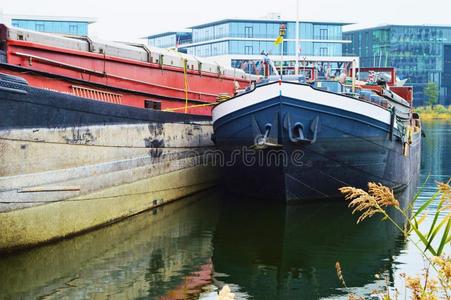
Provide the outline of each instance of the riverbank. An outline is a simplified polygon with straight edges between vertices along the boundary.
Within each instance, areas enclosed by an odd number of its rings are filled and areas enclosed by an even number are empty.
[[[420,114],[422,120],[451,120],[451,106],[446,107],[442,105],[436,105],[434,106],[428,106],[418,107],[413,110],[419,114]]]

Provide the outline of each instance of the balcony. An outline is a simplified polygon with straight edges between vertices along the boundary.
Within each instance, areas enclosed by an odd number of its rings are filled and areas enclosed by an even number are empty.
[[[229,33],[231,34],[211,35],[203,37],[198,37],[200,36],[193,37],[192,43],[199,43],[221,39],[231,39],[236,38],[243,39],[256,40],[263,39],[268,40],[268,39],[272,40],[277,38],[277,34],[271,35],[273,34],[255,34],[233,33]],[[323,36],[317,35],[305,37],[301,34],[301,40],[308,40],[323,41],[327,42],[328,41],[340,41],[344,40],[343,36]],[[284,39],[292,40],[296,37],[289,35]],[[192,44],[189,42],[183,42],[179,45],[188,44]]]

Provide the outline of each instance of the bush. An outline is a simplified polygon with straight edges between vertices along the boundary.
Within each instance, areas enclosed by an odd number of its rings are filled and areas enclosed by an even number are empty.
[[[429,105],[433,105],[437,103],[438,102],[439,90],[438,85],[434,82],[428,82],[424,89],[424,93],[427,99],[428,99],[428,103]]]
[[[438,113],[447,113],[448,111],[448,110],[445,106],[438,104],[440,105],[435,105],[433,108],[434,111]]]

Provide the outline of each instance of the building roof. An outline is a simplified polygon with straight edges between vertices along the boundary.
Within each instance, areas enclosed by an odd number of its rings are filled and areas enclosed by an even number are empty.
[[[371,30],[384,29],[388,29],[394,27],[431,27],[446,28],[451,29],[451,25],[441,24],[379,24],[381,25],[369,26],[357,29],[348,29],[344,28],[344,33],[350,33],[366,31]]]
[[[28,15],[13,15],[7,14],[6,16],[11,19],[22,20],[31,20],[46,21],[50,21],[71,22],[81,22],[91,24],[97,22],[96,18],[88,17],[84,17],[62,16],[50,16]]]
[[[233,22],[237,22],[270,23],[282,23],[287,22],[291,23],[292,22],[296,22],[295,20],[273,19],[265,19],[261,18],[259,19],[225,19],[208,23],[206,23],[190,27],[188,28],[192,29],[196,29],[211,26],[227,23]],[[333,25],[339,25],[344,26],[349,25],[353,25],[354,23],[341,22],[337,22],[315,21],[306,21],[302,20],[299,22],[304,23],[322,24]]]

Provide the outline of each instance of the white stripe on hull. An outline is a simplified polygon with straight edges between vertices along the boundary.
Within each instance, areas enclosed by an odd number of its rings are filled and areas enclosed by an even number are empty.
[[[306,85],[285,83],[280,84],[272,84],[259,87],[252,92],[220,104],[213,109],[212,114],[214,122],[227,115],[245,108],[274,98],[280,95],[291,98],[301,100],[307,102],[331,107],[369,117],[386,124],[390,124],[391,113],[385,109],[369,103],[341,95],[320,91]]]

